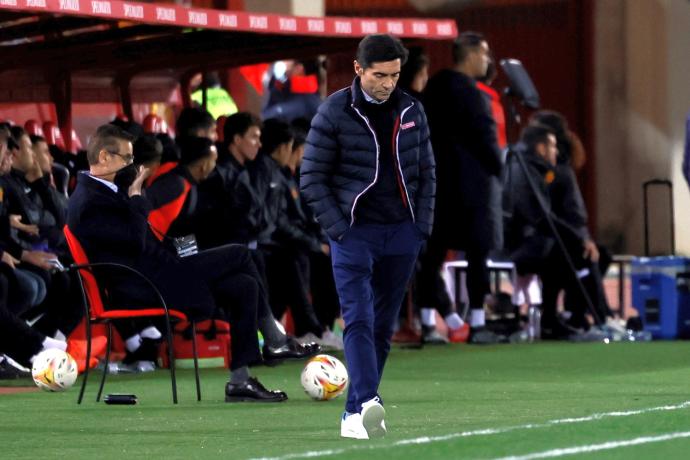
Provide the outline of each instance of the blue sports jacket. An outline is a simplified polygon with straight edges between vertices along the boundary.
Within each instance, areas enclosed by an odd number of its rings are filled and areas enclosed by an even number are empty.
[[[360,87],[359,77],[356,77],[351,87],[343,89],[329,96],[320,107],[312,122],[306,143],[300,181],[301,193],[313,210],[316,218],[331,239],[339,240],[355,221],[355,211],[358,201],[377,180],[379,163],[378,159],[380,142],[393,142],[400,177],[402,198],[419,230],[427,237],[432,230],[435,194],[435,165],[426,116],[420,102],[397,88],[397,118],[392,139],[378,139],[362,109],[365,102]]]

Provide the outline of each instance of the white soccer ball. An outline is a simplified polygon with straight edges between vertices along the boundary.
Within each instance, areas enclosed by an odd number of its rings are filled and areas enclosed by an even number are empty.
[[[32,377],[37,386],[43,390],[56,392],[68,390],[76,381],[78,374],[78,367],[76,362],[67,352],[57,349],[48,349],[38,354],[34,360],[32,366]]]
[[[312,398],[316,400],[329,400],[335,398],[341,394],[346,390],[349,381],[347,370],[343,363],[333,356],[322,354],[315,356],[308,361],[301,374],[301,383],[306,393]]]

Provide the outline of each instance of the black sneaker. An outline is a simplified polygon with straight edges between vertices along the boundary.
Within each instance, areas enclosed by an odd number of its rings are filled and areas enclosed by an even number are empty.
[[[288,398],[285,392],[278,390],[268,390],[254,377],[250,377],[247,381],[237,384],[227,383],[225,389],[225,402],[281,402],[287,400]]]
[[[5,358],[0,364],[0,380],[13,380],[23,378],[31,378],[31,372],[24,371],[19,369],[12,365]]]
[[[472,344],[485,345],[504,343],[508,343],[508,338],[502,335],[494,333],[485,327],[478,327],[476,328],[471,328],[468,343]]]
[[[318,354],[321,350],[321,345],[312,342],[301,344],[293,337],[288,337],[286,344],[280,347],[272,347],[264,345],[262,352],[264,362],[268,365],[273,365],[278,364],[287,359],[304,359]]]
[[[569,340],[572,336],[576,336],[583,333],[583,331],[571,327],[559,320],[554,321],[556,322],[542,322],[541,327],[541,338],[544,340]]]

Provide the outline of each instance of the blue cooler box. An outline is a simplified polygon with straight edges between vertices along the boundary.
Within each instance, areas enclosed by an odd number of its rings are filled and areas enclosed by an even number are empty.
[[[649,331],[655,339],[673,339],[681,337],[686,338],[690,337],[690,258],[666,256],[668,257],[635,258],[631,265],[632,293],[632,304],[638,311],[644,326],[644,330]]]

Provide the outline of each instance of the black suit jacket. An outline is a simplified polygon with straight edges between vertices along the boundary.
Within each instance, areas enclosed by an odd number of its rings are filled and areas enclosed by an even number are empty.
[[[498,249],[502,246],[501,203],[501,187],[502,155],[497,142],[496,127],[490,107],[474,79],[454,70],[442,70],[430,79],[424,93],[426,109],[437,168],[436,220],[433,228],[453,248],[466,248],[468,244],[476,244],[475,241],[460,241],[462,235],[467,233],[482,235],[489,248]],[[469,222],[463,208],[481,208],[487,211],[480,215],[484,218]],[[475,232],[462,232],[462,227],[471,226]]]
[[[198,275],[181,263],[177,256],[156,239],[147,222],[147,217],[151,208],[146,198],[139,196],[129,197],[121,192],[115,192],[83,172],[77,179],[77,185],[69,201],[67,224],[80,242],[91,262],[113,262],[127,265],[140,271],[151,280],[161,292],[169,307],[181,310],[196,318],[210,316],[215,307],[210,289]],[[105,275],[111,305],[121,305],[139,303],[141,307],[154,305],[151,290],[145,283],[129,275],[109,270]]]

